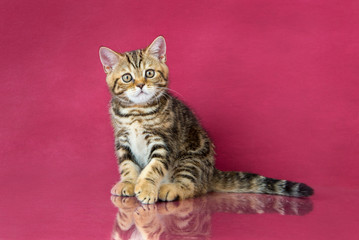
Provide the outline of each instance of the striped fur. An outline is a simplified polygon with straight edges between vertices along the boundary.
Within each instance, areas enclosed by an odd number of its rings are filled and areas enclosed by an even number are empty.
[[[106,80],[112,97],[110,111],[115,137],[115,149],[120,169],[121,179],[111,190],[112,194],[124,196],[135,196],[143,203],[154,203],[159,199],[165,201],[195,197],[211,191],[226,192],[242,192],[276,194],[288,196],[305,197],[313,194],[313,190],[305,184],[268,178],[255,174],[240,172],[223,172],[214,168],[214,147],[207,134],[189,108],[167,91],[168,81],[168,69],[165,63],[166,59],[166,46],[163,37],[158,37],[150,46],[144,49],[123,53],[117,53],[103,46],[100,50],[100,58],[107,76]]]

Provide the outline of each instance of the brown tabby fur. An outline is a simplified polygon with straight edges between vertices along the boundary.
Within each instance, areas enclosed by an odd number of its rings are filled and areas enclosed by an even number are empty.
[[[212,191],[223,192],[242,192],[275,194],[300,197],[313,195],[313,190],[305,184],[268,178],[255,174],[240,172],[223,172],[215,169],[214,147],[206,132],[201,126],[191,110],[179,100],[168,93],[168,68],[166,64],[166,45],[163,37],[158,37],[149,47],[131,52],[117,53],[107,48],[100,48],[100,57],[107,75],[106,80],[112,97],[110,111],[115,137],[115,147],[119,165],[121,179],[112,189],[112,194],[123,196],[136,196],[139,201],[148,204],[154,203],[159,199],[163,201],[170,201],[195,197]],[[126,78],[125,74],[131,74],[131,78]],[[153,71],[154,75],[147,71]]]

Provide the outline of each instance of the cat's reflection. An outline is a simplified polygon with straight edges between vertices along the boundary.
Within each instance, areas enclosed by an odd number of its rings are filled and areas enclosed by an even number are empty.
[[[117,214],[112,236],[113,240],[122,239],[147,239],[151,240],[160,239],[210,239],[211,229],[211,214],[218,212],[223,212],[239,214],[257,214],[272,213],[284,215],[303,215],[309,213],[312,209],[312,203],[310,199],[295,198],[269,195],[251,194],[211,193],[199,198],[185,200],[172,202],[160,202],[156,204],[147,205],[143,205],[133,197],[112,197],[112,202],[119,210]]]

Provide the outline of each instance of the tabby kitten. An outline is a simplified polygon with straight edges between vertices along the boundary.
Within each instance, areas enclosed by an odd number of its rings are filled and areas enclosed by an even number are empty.
[[[201,126],[191,110],[179,100],[168,93],[168,68],[166,64],[166,44],[164,38],[160,35],[147,48],[123,53],[117,53],[105,47],[101,47],[99,53],[104,70],[107,75],[106,80],[112,97],[111,101],[110,112],[115,138],[115,148],[121,179],[111,190],[112,195],[129,196],[136,196],[139,201],[146,204],[153,204],[159,199],[163,201],[171,201],[199,196],[212,191],[218,192],[261,193],[300,197],[305,197],[313,194],[313,189],[302,183],[267,178],[256,174],[241,172],[224,172],[217,170],[214,166],[214,147],[206,132]]]

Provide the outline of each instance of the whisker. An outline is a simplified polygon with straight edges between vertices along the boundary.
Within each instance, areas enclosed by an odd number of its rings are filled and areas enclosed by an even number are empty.
[[[182,97],[184,98],[184,96],[180,93],[179,92],[169,88],[166,90],[169,90],[176,93]]]
[[[156,87],[159,89],[163,89],[171,91],[177,93],[179,95],[184,98],[184,96],[182,94],[175,90],[171,89],[167,87]]]

